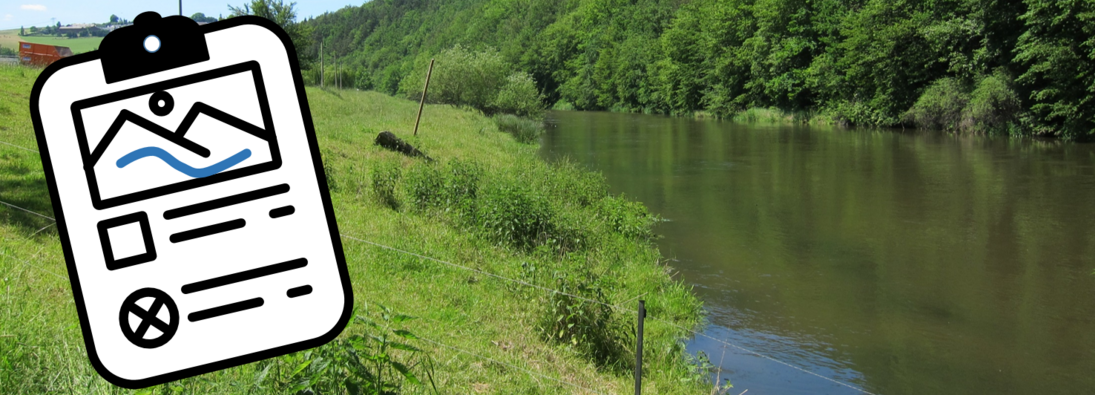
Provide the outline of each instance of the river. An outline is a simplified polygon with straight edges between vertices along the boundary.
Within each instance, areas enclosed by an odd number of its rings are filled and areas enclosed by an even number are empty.
[[[615,113],[555,111],[549,113],[541,153],[548,161],[566,157],[604,174],[614,192],[638,199],[667,221],[657,226],[659,248],[704,303],[709,314],[704,333],[805,370],[877,394],[1095,394],[1095,145],[1033,140],[949,135],[944,133],[838,129],[827,127],[746,125],[720,121]],[[734,385],[729,394],[859,394],[856,390],[700,336],[687,345],[692,353],[703,351]]]

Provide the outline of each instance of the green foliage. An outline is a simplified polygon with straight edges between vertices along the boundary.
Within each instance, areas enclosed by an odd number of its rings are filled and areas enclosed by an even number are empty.
[[[908,117],[920,127],[936,129],[957,130],[962,119],[962,114],[970,100],[968,89],[959,82],[952,78],[943,78],[932,84],[919,99],[908,113]]]
[[[511,134],[519,142],[527,144],[537,143],[544,130],[543,123],[539,121],[523,118],[507,114],[502,115],[495,115],[493,118],[499,130]]]
[[[504,180],[488,186],[484,189],[478,203],[475,219],[477,227],[491,240],[527,250],[546,242],[556,229],[556,225],[553,221],[554,213],[550,205],[543,195],[516,180]]]
[[[544,106],[540,95],[531,76],[527,73],[514,71],[513,66],[494,50],[473,51],[459,45],[441,52],[434,58],[435,63],[426,100],[431,103],[440,103],[471,107],[489,113],[508,113],[526,116],[540,116]],[[419,99],[428,69],[426,65],[428,61],[418,63],[410,74],[400,82],[400,90],[408,98]]]
[[[598,300],[606,300],[601,284],[600,276],[585,268],[585,255],[578,254],[567,257],[564,269],[552,272],[553,288],[561,292],[551,294],[547,301],[547,307],[541,315],[539,326],[541,336],[546,340],[572,346],[580,353],[591,359],[598,366],[621,372],[633,367],[634,354],[630,349],[633,345],[634,328],[630,328],[625,318],[613,312],[612,308],[602,304],[594,303],[583,299]]]
[[[977,133],[1011,133],[1019,131],[1019,115],[1021,111],[1019,98],[1011,87],[1011,81],[1003,71],[999,70],[991,75],[981,77],[972,91],[969,87],[953,78],[943,78],[931,85],[905,115],[906,119],[920,127],[926,128]]]
[[[657,222],[657,217],[649,213],[646,207],[641,203],[628,200],[622,197],[605,196],[597,207],[598,215],[612,231],[628,237],[644,240],[654,240],[653,225]]]
[[[502,0],[445,1],[429,0],[422,2],[371,2],[314,19],[318,39],[353,59],[357,87],[418,97],[429,54],[446,53],[467,63],[450,67],[471,89],[448,88],[436,102],[469,105],[483,110],[535,115],[537,99],[558,109],[631,111],[682,115],[702,111],[730,119],[749,109],[776,109],[769,114],[809,114],[851,125],[895,126],[915,123],[918,116],[928,124],[966,131],[1030,131],[1076,138],[1095,133],[1095,2],[1084,0],[1054,2],[957,0],[942,2],[759,0],[698,0],[686,2],[667,0],[579,0],[564,2],[540,0],[518,3]],[[963,127],[935,107],[960,97],[941,95],[938,81],[951,81],[976,90],[984,83],[994,85],[992,98],[969,96],[971,124]],[[1000,120],[1000,108],[1014,108],[1025,115],[1023,120]],[[1007,84],[1015,99],[1003,90],[996,73],[1019,77]],[[529,74],[496,71],[508,63]],[[470,73],[470,64],[481,64],[482,73]],[[799,116],[769,118],[797,121]]]
[[[991,75],[984,77],[970,95],[970,102],[963,112],[963,128],[971,131],[987,133],[1011,133],[1019,131],[1020,125],[1021,102],[1017,94],[1012,88],[1012,81],[1003,71],[999,70]]]
[[[542,115],[544,108],[543,97],[539,92],[531,75],[524,72],[514,72],[507,77],[505,82],[498,92],[491,106],[499,111],[529,117],[538,117]]]
[[[373,195],[378,201],[393,209],[398,209],[401,203],[396,193],[396,188],[402,174],[402,168],[396,163],[388,161],[379,161],[373,164],[372,170],[371,187]]]
[[[309,67],[313,59],[310,52],[303,50],[309,47],[313,29],[311,25],[296,22],[298,12],[294,9],[296,2],[286,4],[281,0],[251,0],[251,2],[238,7],[229,5],[230,17],[249,15],[258,16],[269,20],[280,26],[288,35],[297,53],[297,59],[303,69]]]
[[[298,394],[307,393],[341,393],[346,390],[353,394],[380,394],[399,393],[405,385],[422,386],[429,385],[434,394],[438,392],[433,382],[432,359],[415,345],[419,338],[405,326],[414,317],[397,314],[387,307],[379,306],[379,312],[368,312],[368,305],[363,303],[364,308],[362,314],[355,314],[353,320],[343,332],[352,334],[338,339],[320,347],[259,362],[256,367],[257,372],[251,385],[252,390],[272,389],[282,393]]]
[[[193,21],[207,23],[215,22],[219,19],[207,16],[203,13],[199,12],[194,14],[190,17]],[[112,14],[112,23],[117,21],[117,17]],[[246,5],[243,7],[254,7],[254,4],[250,5]]]
[[[1020,19],[1024,22],[1026,29],[1018,39],[1015,59],[1022,67],[1023,72],[1016,81],[1029,91],[1030,110],[1034,115],[1032,126],[1040,133],[1052,133],[1067,138],[1089,137],[1095,133],[1095,2],[1088,0],[1074,0],[1049,2],[1026,0],[1027,9]]]

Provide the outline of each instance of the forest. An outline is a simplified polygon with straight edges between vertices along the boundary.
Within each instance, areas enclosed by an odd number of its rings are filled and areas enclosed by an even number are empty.
[[[704,114],[726,119],[751,109],[771,109],[797,120],[860,126],[932,128],[969,133],[1052,136],[1075,141],[1095,136],[1095,0],[1036,1],[970,0],[899,1],[875,0],[375,0],[300,21],[301,40],[295,40],[305,70],[317,71],[322,63],[326,81],[339,76],[343,86],[410,96],[408,78],[421,76],[430,58],[456,47],[496,54],[516,70],[531,77],[546,107],[682,115]]]

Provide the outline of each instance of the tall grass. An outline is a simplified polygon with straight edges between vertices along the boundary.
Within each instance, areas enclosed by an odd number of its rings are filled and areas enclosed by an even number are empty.
[[[519,142],[527,144],[537,143],[540,137],[544,132],[544,127],[542,122],[537,120],[519,117],[514,115],[506,114],[501,115],[495,115],[493,118],[499,130],[509,133]]]

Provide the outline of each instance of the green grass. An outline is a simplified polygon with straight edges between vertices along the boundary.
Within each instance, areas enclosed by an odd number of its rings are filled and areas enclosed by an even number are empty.
[[[568,164],[550,165],[538,159],[535,145],[519,143],[483,115],[442,105],[427,105],[417,137],[409,136],[418,104],[377,93],[307,89],[340,229],[343,234],[615,304],[632,305],[641,294],[650,315],[688,327],[702,320],[700,304],[685,285],[671,280],[648,230],[652,219],[640,204],[609,195],[601,177]],[[353,324],[331,345],[154,387],[141,393],[291,393],[302,381],[322,393],[351,393],[363,383],[343,360],[369,337],[403,327],[424,340],[399,339],[423,352],[390,351],[391,357],[408,364],[422,384],[414,384],[389,370],[386,382],[404,393],[453,393],[544,394],[589,392],[524,372],[523,369],[604,393],[630,392],[634,313],[616,311],[343,238],[358,314],[383,325]],[[87,360],[59,242],[50,220],[0,206],[0,393],[135,393],[113,387],[96,375]],[[706,374],[698,371],[683,349],[684,332],[650,318],[645,325],[644,394],[707,393]],[[38,154],[0,143],[0,200],[53,216]],[[0,129],[0,141],[36,149],[26,101],[37,70],[18,67],[0,67]],[[372,141],[381,130],[391,130],[438,161],[432,165],[375,147]],[[382,321],[379,304],[416,319],[402,322]],[[534,218],[534,224],[509,233],[500,221]],[[469,351],[496,362],[460,352],[434,342]]]
[[[23,41],[42,44],[62,46],[68,47],[76,54],[97,50],[103,37],[86,37],[74,38],[47,36],[18,36],[18,29],[0,31],[0,47],[18,49],[18,42]]]

